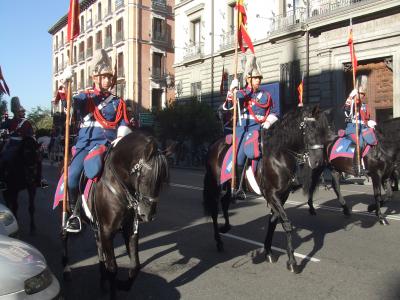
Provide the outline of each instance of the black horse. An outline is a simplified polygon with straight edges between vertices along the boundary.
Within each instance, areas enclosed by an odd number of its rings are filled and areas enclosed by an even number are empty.
[[[89,194],[88,207],[93,217],[93,222],[86,219],[86,223],[91,223],[94,229],[98,252],[102,289],[107,278],[110,282],[111,298],[115,297],[117,287],[129,289],[138,273],[140,266],[138,251],[138,228],[139,222],[149,222],[155,217],[160,191],[163,184],[167,182],[169,174],[167,161],[165,155],[161,153],[155,139],[141,131],[135,130],[122,139],[111,151],[106,160],[102,176]],[[130,267],[128,280],[124,282],[116,282],[117,266],[114,252],[113,239],[118,231],[122,231],[127,251],[130,257]],[[64,275],[65,279],[70,279],[70,268],[68,264],[68,232],[63,232],[63,240],[64,250],[63,255]]]
[[[390,138],[385,137],[384,133],[378,127],[375,131],[378,142],[377,146],[373,146],[366,156],[363,158],[367,174],[372,179],[375,203],[368,206],[369,213],[375,210],[375,212],[381,225],[386,225],[389,223],[381,211],[381,207],[384,202],[381,193],[381,187],[384,186],[386,190],[386,199],[391,200],[393,193],[391,183],[392,178],[396,172],[396,168],[400,161],[400,145]],[[315,215],[316,213],[313,204],[313,195],[318,184],[321,174],[326,166],[331,171],[332,177],[332,186],[339,201],[343,209],[343,213],[348,216],[351,214],[351,210],[347,205],[340,191],[340,177],[342,172],[355,175],[353,160],[352,158],[338,157],[329,162],[329,159],[332,148],[338,137],[335,137],[325,145],[325,165],[312,170],[311,181],[303,189],[308,192],[308,202],[310,214]]]
[[[7,188],[3,193],[3,196],[7,206],[11,209],[16,218],[18,217],[18,195],[20,191],[26,189],[28,193],[29,199],[30,229],[31,234],[35,233],[36,227],[34,219],[36,190],[38,183],[38,178],[40,178],[41,163],[41,159],[38,142],[32,137],[26,137],[21,142],[7,163],[3,163],[4,171],[4,177]]]
[[[258,163],[256,178],[262,193],[272,211],[269,221],[269,226],[264,245],[268,262],[276,262],[271,250],[273,235],[279,219],[287,235],[287,252],[289,259],[287,266],[290,271],[297,273],[298,271],[291,239],[292,226],[283,207],[294,185],[293,181],[296,171],[298,159],[304,159],[311,168],[317,167],[323,163],[323,146],[327,137],[330,133],[329,126],[327,119],[317,106],[313,108],[303,108],[287,113],[281,121],[275,123],[269,130],[263,131],[262,152],[262,160]],[[231,193],[230,182],[226,187],[227,191],[221,200],[223,214],[225,219],[225,224],[219,229],[217,220],[219,207],[218,202],[222,187],[219,183],[219,177],[223,160],[228,147],[222,138],[210,146],[207,157],[205,178],[204,179],[203,202],[205,210],[212,217],[214,229],[214,236],[219,251],[223,251],[223,243],[219,232],[226,233],[230,228],[228,211],[231,200]]]

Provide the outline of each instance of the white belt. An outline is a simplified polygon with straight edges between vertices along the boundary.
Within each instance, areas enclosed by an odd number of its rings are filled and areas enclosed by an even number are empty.
[[[251,115],[244,114],[246,115],[242,115],[243,120],[244,119],[248,119],[255,120],[255,118]],[[263,118],[264,118],[264,116],[256,115],[257,120],[259,120]]]
[[[10,139],[13,140],[22,141],[22,137],[15,137],[11,136]]]
[[[102,127],[100,128],[104,127],[97,121],[86,121],[82,123],[81,122],[80,128],[96,127]]]
[[[352,120],[352,123],[356,124],[356,123],[364,125],[364,123],[365,122],[361,121]]]

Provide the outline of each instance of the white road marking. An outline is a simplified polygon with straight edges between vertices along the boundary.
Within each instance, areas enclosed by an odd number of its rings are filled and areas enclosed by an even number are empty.
[[[261,243],[248,239],[237,236],[230,234],[226,233],[226,234],[221,233],[221,235],[235,239],[251,244],[262,247],[263,250],[264,246],[262,243]],[[305,255],[295,252],[294,251],[294,256],[304,259],[314,262],[320,262],[320,259],[319,259]],[[282,253],[286,253],[286,250],[272,246],[272,249]]]
[[[197,190],[203,190],[203,187],[199,187],[188,185],[173,183],[168,184],[171,186],[177,187],[190,189]]]

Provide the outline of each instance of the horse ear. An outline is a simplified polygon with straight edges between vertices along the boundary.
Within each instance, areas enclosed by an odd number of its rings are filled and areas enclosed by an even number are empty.
[[[151,159],[156,153],[158,151],[158,147],[157,144],[153,138],[150,138],[146,145],[144,152],[145,154],[145,160],[147,161]]]
[[[327,109],[326,109],[321,112],[326,116],[326,117],[330,124],[331,123],[333,122],[333,109],[332,107]]]

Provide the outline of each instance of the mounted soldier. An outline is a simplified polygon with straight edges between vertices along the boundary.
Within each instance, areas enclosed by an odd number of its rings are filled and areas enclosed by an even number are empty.
[[[359,128],[359,142],[360,152],[368,145],[372,146],[377,144],[377,140],[375,135],[374,128],[376,126],[376,122],[371,119],[369,107],[365,101],[367,90],[367,83],[368,79],[366,75],[357,76],[355,89],[352,90],[344,105],[345,122],[347,123],[344,135],[354,143],[356,143],[356,125],[358,122]],[[354,165],[356,169],[359,162],[357,162],[356,155],[354,155]],[[359,175],[363,175],[364,167],[363,167]]]
[[[81,228],[80,209],[80,200],[78,203],[79,189],[79,180],[82,172],[85,168],[85,176],[92,178],[83,162],[98,154],[104,154],[107,148],[115,146],[119,141],[123,137],[131,132],[127,115],[125,102],[120,98],[110,92],[114,84],[113,80],[114,76],[110,59],[104,49],[100,49],[95,54],[93,61],[93,73],[92,75],[95,89],[83,92],[73,97],[73,107],[77,114],[77,119],[79,122],[79,129],[77,141],[74,147],[72,160],[69,167],[68,178],[68,188],[70,212],[72,213],[66,224],[66,230],[69,232],[80,232]],[[64,72],[64,81],[71,80],[73,74],[69,66]],[[99,166],[96,170],[101,170],[103,166]],[[100,164],[103,164],[102,158]]]
[[[256,163],[261,156],[260,145],[260,141],[261,137],[260,132],[261,128],[267,129],[278,120],[279,112],[274,106],[271,96],[268,92],[260,89],[261,80],[263,79],[261,68],[253,54],[247,61],[245,71],[246,85],[244,89],[237,90],[239,85],[237,79],[232,80],[224,106],[226,108],[232,107],[233,95],[236,90],[236,97],[240,105],[239,116],[236,126],[237,152],[237,175],[241,178],[247,159],[254,161],[253,168],[255,171]],[[245,173],[254,177],[254,173]],[[240,187],[237,192],[240,192]]]

